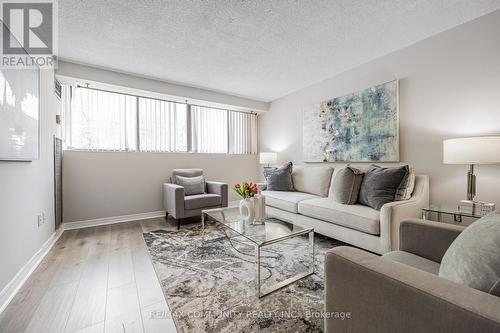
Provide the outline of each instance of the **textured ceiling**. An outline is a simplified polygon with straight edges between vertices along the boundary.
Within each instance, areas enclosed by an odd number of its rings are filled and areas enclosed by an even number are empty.
[[[168,1],[148,0],[114,0],[100,1],[78,0],[59,0],[59,56],[66,60],[103,67],[147,77],[199,87],[265,101],[270,101],[433,35],[500,8],[500,0],[273,0],[174,0]]]

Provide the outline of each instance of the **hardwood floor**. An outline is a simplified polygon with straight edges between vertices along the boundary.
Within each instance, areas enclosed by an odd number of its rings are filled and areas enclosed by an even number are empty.
[[[168,308],[142,236],[143,232],[167,227],[167,222],[162,218],[65,231],[60,238],[16,296],[0,316],[0,332],[80,332],[176,332],[173,320],[169,318],[151,318],[151,312],[167,312]]]

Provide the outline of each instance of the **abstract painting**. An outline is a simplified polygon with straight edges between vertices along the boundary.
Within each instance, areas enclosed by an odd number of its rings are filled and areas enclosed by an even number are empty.
[[[308,162],[333,162],[337,161],[350,162],[395,162],[399,160],[398,87],[398,81],[396,80],[366,89],[362,91],[331,99],[311,106],[303,112],[303,161]]]

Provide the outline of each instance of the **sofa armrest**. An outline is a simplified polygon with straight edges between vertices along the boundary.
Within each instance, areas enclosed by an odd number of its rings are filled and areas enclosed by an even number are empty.
[[[184,187],[175,184],[167,183],[163,183],[163,205],[166,212],[173,216],[176,220],[184,217],[184,198],[185,194]]]
[[[325,304],[326,316],[333,312],[350,312],[351,320],[325,319],[325,332],[476,332],[500,332],[500,298],[450,281],[406,265],[388,260],[370,253],[350,247],[338,247],[327,252],[325,260]]]
[[[401,221],[408,218],[420,218],[422,209],[429,205],[429,178],[425,175],[417,175],[416,178],[415,188],[411,198],[409,200],[392,202],[383,205],[380,211],[380,226],[381,252],[384,253],[400,249],[399,248],[399,226]]]
[[[416,219],[408,219],[401,222],[399,233],[399,250],[409,252],[424,258],[440,263],[446,251],[458,235],[462,232],[465,227],[443,223]]]
[[[227,207],[228,205],[228,184],[226,183],[211,181],[206,181],[207,192],[209,193],[216,194],[220,195],[222,200],[221,201],[221,206],[223,207]]]

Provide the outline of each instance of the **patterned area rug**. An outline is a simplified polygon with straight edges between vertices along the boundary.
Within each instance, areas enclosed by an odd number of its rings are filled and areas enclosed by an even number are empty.
[[[199,225],[182,228],[181,230],[160,230],[144,233],[144,238],[149,250],[153,263],[171,312],[179,333],[196,332],[225,332],[229,333],[242,332],[323,332],[323,320],[319,317],[324,307],[324,255],[327,250],[344,243],[315,234],[315,273],[284,288],[261,298],[257,297],[255,279],[255,252],[252,243],[226,228],[210,223],[205,230],[205,242],[201,238],[201,230]],[[262,248],[261,274],[262,284],[267,285],[307,270],[308,258],[308,237],[297,237]]]

